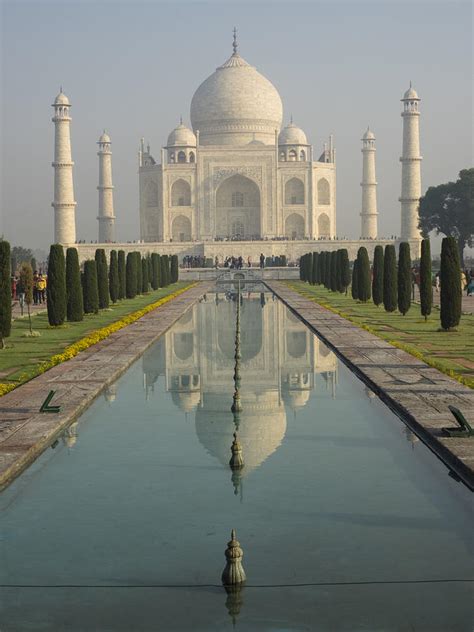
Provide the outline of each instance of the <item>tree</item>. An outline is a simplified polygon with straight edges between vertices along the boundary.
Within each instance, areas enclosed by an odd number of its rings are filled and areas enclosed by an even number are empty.
[[[377,245],[374,250],[373,270],[372,289],[372,294],[374,305],[379,306],[383,301],[383,290],[384,268],[384,254],[382,246]]]
[[[162,255],[160,259],[161,259],[161,287],[165,287],[169,285],[169,270],[168,255]]]
[[[358,261],[357,268],[357,274],[358,298],[363,302],[367,302],[371,297],[371,276],[369,259],[367,249],[364,247],[360,247],[358,251],[357,260]]]
[[[340,292],[344,292],[347,296],[347,290],[351,282],[351,275],[349,258],[347,249],[339,249],[339,259],[340,257],[339,266],[339,272],[340,278],[339,280]]]
[[[331,252],[327,251],[325,257],[325,275],[324,284],[326,289],[330,290],[331,286]]]
[[[338,260],[337,251],[332,251],[330,254],[330,287],[331,291],[336,292],[338,289],[338,275],[339,277],[338,268]]]
[[[119,289],[120,284],[119,279],[118,258],[116,250],[112,250],[110,254],[109,279],[109,291],[110,297],[113,303],[116,303],[119,297]]]
[[[126,298],[134,298],[137,293],[137,280],[136,261],[136,257],[134,252],[128,252],[126,260]]]
[[[63,324],[65,320],[67,303],[66,298],[66,285],[65,262],[63,247],[59,244],[53,244],[50,248],[48,263],[47,292],[47,301],[48,321],[51,326],[58,326]]]
[[[25,248],[21,246],[14,246],[11,250],[11,274],[14,275],[22,262],[30,262],[33,257],[32,249]]]
[[[20,282],[22,287],[25,294],[25,302],[27,306],[27,310],[28,314],[30,335],[34,332],[32,331],[31,310],[31,305],[33,301],[33,272],[31,264],[27,262],[23,262],[20,267]]]
[[[320,270],[319,278],[319,282],[320,286],[325,284],[326,272],[326,263],[327,259],[326,255],[326,251],[322,251],[320,254],[319,262]]]
[[[175,254],[171,256],[171,283],[175,283],[178,281],[179,275],[179,267],[178,256]]]
[[[460,263],[464,267],[463,253],[466,245],[473,247],[474,227],[474,167],[460,171],[458,181],[450,182],[433,187],[429,187],[425,195],[420,199],[419,214],[419,225],[424,237],[427,238],[432,230],[457,239]]]
[[[385,248],[384,257],[383,280],[383,302],[385,311],[392,312],[396,310],[397,306],[397,277],[396,254],[394,245],[387,245]]]
[[[10,243],[0,238],[0,333],[1,349],[5,348],[5,338],[9,337],[11,332],[11,308],[12,304],[11,293],[11,256]]]
[[[144,258],[141,258],[142,276],[142,293],[144,294],[148,293],[149,289],[148,268],[148,262],[145,256]]]
[[[35,256],[31,257],[30,264],[33,272],[37,270],[37,264]]]
[[[311,252],[307,253],[306,272],[306,279],[309,284],[314,284],[313,279],[313,253]]]
[[[108,269],[106,257],[104,249],[96,249],[95,254],[95,259],[97,267],[98,292],[99,296],[99,309],[105,309],[109,307],[109,288]]]
[[[122,250],[118,250],[118,276],[119,282],[118,299],[124,299],[126,295],[126,265],[125,252]]]
[[[143,270],[141,260],[141,254],[137,250],[134,254],[135,258],[135,265],[137,281],[136,284],[136,294],[143,294]]]
[[[447,237],[442,240],[441,256],[440,279],[440,311],[441,327],[448,332],[459,324],[461,316],[462,290],[461,285],[461,273],[458,244],[454,237]]]
[[[305,267],[305,262],[306,254],[300,257],[299,270],[299,276],[301,281],[304,281],[305,279],[304,269]]]
[[[351,295],[354,300],[358,300],[359,296],[358,289],[358,273],[357,268],[358,264],[358,260],[356,259],[353,263],[352,275],[351,290]]]
[[[317,252],[313,252],[312,263],[312,279],[313,285],[319,283],[319,268],[318,270],[319,262],[319,253]]]
[[[151,257],[152,269],[151,285],[153,290],[157,290],[159,287],[159,255],[156,253],[152,253]]]
[[[76,248],[71,247],[66,250],[66,295],[67,305],[66,310],[67,320],[71,322],[78,322],[83,320],[84,313],[83,298],[83,291],[81,285],[81,280],[78,253]]]
[[[84,313],[98,313],[99,309],[99,295],[98,290],[97,267],[96,260],[88,260],[84,263],[83,286],[83,295]]]
[[[430,247],[430,239],[424,239],[421,243],[420,277],[420,285],[419,289],[420,293],[420,305],[421,313],[425,318],[426,321],[431,312],[433,295],[432,276],[432,267]]]
[[[152,266],[151,255],[150,253],[147,253],[146,257],[148,269],[148,279],[151,286],[151,283],[153,272]]]
[[[411,304],[412,274],[411,266],[410,247],[408,242],[401,242],[399,248],[398,273],[397,277],[398,295],[398,308],[401,314],[404,315],[409,311]]]

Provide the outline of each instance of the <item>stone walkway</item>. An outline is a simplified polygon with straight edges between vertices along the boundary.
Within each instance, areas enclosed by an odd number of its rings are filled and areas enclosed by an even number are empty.
[[[189,289],[179,296],[86,350],[70,360],[53,368],[1,398],[0,403],[0,490],[4,488],[50,445],[79,414],[84,411],[101,392],[121,375],[152,343],[176,322],[208,289],[209,284],[201,283]],[[51,389],[56,392],[51,404],[62,406],[59,414],[39,413],[40,407]]]
[[[338,315],[305,298],[284,284],[276,281],[265,283],[284,303],[298,314],[302,319],[391,409],[395,411],[412,430],[470,489],[474,491],[474,438],[449,438],[443,434],[441,428],[458,426],[447,406],[453,405],[460,409],[469,423],[474,427],[474,391],[447,376],[414,357],[355,325]]]
[[[463,291],[461,305],[461,309],[463,313],[468,314],[474,314],[474,295],[467,296],[465,291]],[[439,292],[433,291],[433,306],[439,307],[440,303],[440,296]],[[420,303],[419,291],[417,285],[415,288],[415,302]]]

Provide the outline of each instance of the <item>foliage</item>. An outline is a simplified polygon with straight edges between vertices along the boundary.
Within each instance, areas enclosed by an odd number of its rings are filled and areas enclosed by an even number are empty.
[[[81,279],[78,254],[77,248],[67,248],[66,255],[66,295],[67,305],[66,310],[67,320],[71,322],[78,322],[83,320],[84,313],[83,300],[83,293],[81,285]]]
[[[379,306],[383,301],[383,288],[384,254],[382,246],[377,245],[374,250],[373,270],[372,289],[372,294],[374,305]]]
[[[66,298],[66,278],[64,253],[62,245],[58,244],[52,244],[50,250],[48,264],[47,291],[47,308],[49,324],[52,326],[58,326],[64,323],[66,316],[67,299]]]
[[[137,250],[134,254],[135,258],[135,266],[137,279],[136,288],[136,294],[143,294],[143,270],[141,260],[141,254]]]
[[[358,283],[358,273],[357,268],[358,264],[358,260],[356,259],[353,263],[352,275],[351,286],[351,295],[354,300],[358,300],[359,296]]]
[[[331,254],[328,250],[325,254],[325,272],[324,285],[327,289],[331,289]]]
[[[351,280],[350,266],[347,249],[340,249],[337,251],[338,263],[338,291],[347,293],[347,289],[350,284]]]
[[[398,295],[398,308],[401,314],[405,315],[410,308],[411,304],[412,276],[411,266],[410,247],[408,242],[401,242],[399,248],[398,273],[397,279]]]
[[[369,259],[367,249],[364,247],[360,247],[357,256],[357,275],[358,297],[363,303],[371,299],[371,276]]]
[[[11,309],[12,305],[11,296],[11,255],[9,242],[2,239],[0,242],[0,345],[2,349],[5,347],[5,338],[10,337],[11,327]]]
[[[30,262],[33,258],[33,254],[31,249],[25,248],[21,246],[14,246],[11,250],[11,255],[10,253],[11,261],[11,274],[14,275],[16,274],[18,268],[22,262]]]
[[[156,253],[152,253],[151,257],[152,267],[152,288],[155,290],[160,287],[160,256]]]
[[[25,294],[25,303],[27,304],[27,308],[29,321],[29,332],[32,337],[33,334],[31,319],[31,310],[30,308],[33,301],[33,270],[31,264],[25,261],[23,261],[20,267],[20,283],[22,287]]]
[[[141,258],[142,276],[142,293],[144,294],[148,293],[149,289],[148,268],[148,262],[146,257]]]
[[[453,237],[447,237],[442,240],[440,278],[440,311],[441,327],[445,330],[449,330],[455,327],[459,324],[461,316],[462,295],[459,254],[459,252],[456,241]]]
[[[137,294],[137,276],[136,257],[134,252],[128,252],[126,259],[126,298],[134,298]]]
[[[430,248],[430,239],[424,239],[421,243],[420,277],[420,285],[419,289],[420,295],[420,300],[421,314],[427,319],[431,312],[433,296],[432,275],[432,266]]]
[[[179,267],[178,256],[175,254],[171,256],[171,283],[175,283],[178,281],[179,273]]]
[[[313,253],[311,252],[307,254],[307,260],[306,264],[307,270],[306,274],[307,276],[307,280],[309,284],[314,284],[313,277]]]
[[[104,249],[96,249],[95,255],[95,259],[97,267],[98,294],[99,298],[99,309],[105,309],[109,307],[109,289],[108,268],[106,256]]]
[[[330,289],[334,292],[338,290],[338,278],[339,274],[338,267],[338,262],[337,251],[332,251],[330,254]]]
[[[98,288],[97,265],[95,260],[88,260],[84,263],[83,286],[83,304],[85,313],[98,313],[99,309],[99,297]]]
[[[383,302],[385,311],[392,312],[396,310],[397,306],[397,277],[396,254],[394,245],[386,245],[384,255],[383,280]]]
[[[312,283],[314,284],[318,284],[319,282],[319,253],[317,252],[313,252],[312,263]]]
[[[124,299],[126,295],[126,265],[125,252],[122,250],[118,250],[118,277],[119,281],[118,298],[120,299]]]
[[[466,245],[472,248],[474,241],[474,168],[460,170],[458,181],[450,182],[433,187],[429,187],[425,195],[420,199],[419,214],[419,225],[425,238],[432,230],[457,239],[460,262],[464,266],[463,252]]]
[[[110,254],[109,279],[109,292],[112,303],[116,303],[119,298],[120,283],[119,279],[118,256],[116,250],[112,250]]]
[[[160,258],[161,268],[161,272],[160,276],[161,282],[161,287],[165,287],[169,285],[169,259],[168,255],[162,255]]]

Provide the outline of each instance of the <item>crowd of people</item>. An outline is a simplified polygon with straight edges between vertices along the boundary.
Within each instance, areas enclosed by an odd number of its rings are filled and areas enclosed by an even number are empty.
[[[198,255],[187,255],[183,257],[183,268],[200,268],[205,267],[205,257]]]
[[[34,305],[46,304],[46,299],[47,277],[40,272],[35,270],[33,276],[33,301]],[[17,275],[11,277],[11,297],[13,301],[18,300],[21,312],[23,314],[26,296],[26,289],[23,285],[21,277]]]

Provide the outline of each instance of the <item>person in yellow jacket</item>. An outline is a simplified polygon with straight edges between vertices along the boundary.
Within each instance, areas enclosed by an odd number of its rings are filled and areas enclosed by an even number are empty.
[[[46,280],[41,273],[38,276],[36,284],[38,293],[39,303],[45,303],[46,301]]]

